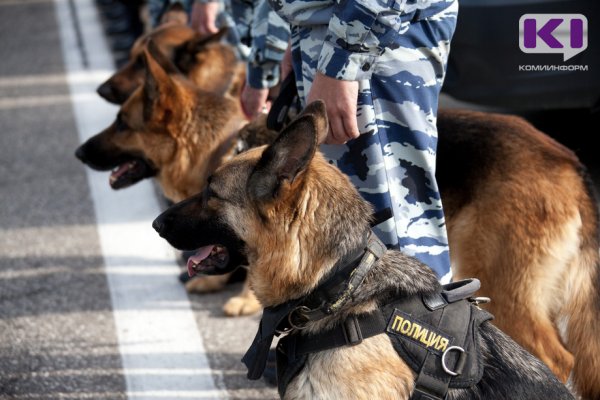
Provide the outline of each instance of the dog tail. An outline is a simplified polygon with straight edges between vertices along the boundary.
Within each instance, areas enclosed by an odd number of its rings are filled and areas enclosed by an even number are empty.
[[[568,322],[566,332],[566,339],[569,350],[573,353],[575,360],[572,377],[574,385],[582,399],[600,399],[600,256],[599,252],[600,236],[600,228],[596,193],[592,182],[585,168],[581,166],[580,175],[585,183],[584,190],[580,199],[579,208],[582,224],[580,235],[580,250],[577,263],[569,275],[566,309],[563,314]]]

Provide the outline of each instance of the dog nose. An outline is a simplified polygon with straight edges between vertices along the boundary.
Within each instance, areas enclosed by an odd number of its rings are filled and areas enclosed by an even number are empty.
[[[76,150],[75,153],[75,157],[79,159],[80,161],[85,162],[85,156],[83,148],[83,146],[79,146]]]
[[[111,102],[115,102],[115,100],[112,88],[108,81],[100,85],[97,89],[97,93],[102,97],[108,101]]]
[[[153,221],[152,226],[156,231],[160,234],[163,228],[164,228],[164,224],[161,218],[159,217]]]

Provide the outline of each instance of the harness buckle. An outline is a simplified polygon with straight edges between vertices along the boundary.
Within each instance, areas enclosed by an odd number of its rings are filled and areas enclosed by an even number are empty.
[[[304,306],[299,306],[292,310],[288,315],[288,322],[292,329],[298,330],[302,330],[306,328],[306,323],[310,320],[306,314],[307,312],[312,311],[308,307]]]
[[[479,305],[482,304],[486,304],[491,302],[491,299],[488,297],[470,297],[469,296],[468,301],[472,303],[477,307],[479,308]]]
[[[356,316],[352,315],[347,318],[343,323],[343,331],[345,340],[347,344],[353,346],[359,344],[363,341],[363,337],[359,322]]]

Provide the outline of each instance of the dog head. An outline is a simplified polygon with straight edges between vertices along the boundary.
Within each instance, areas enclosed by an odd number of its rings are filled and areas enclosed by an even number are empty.
[[[111,170],[110,182],[112,189],[121,189],[132,185],[145,178],[156,175],[167,197],[178,201],[201,190],[205,181],[211,153],[223,140],[218,136],[227,124],[232,115],[236,115],[237,103],[233,99],[200,91],[183,77],[173,65],[150,40],[142,55],[145,74],[145,81],[122,106],[114,122],[105,130],[91,138],[77,149],[76,157],[92,168],[100,171]],[[178,193],[182,187],[185,193]]]
[[[166,24],[187,25],[189,21],[188,15],[183,5],[179,2],[175,2],[168,5],[167,9],[164,12],[160,17],[160,25]]]
[[[204,192],[173,206],[158,217],[152,224],[159,234],[175,247],[181,249],[201,249],[188,262],[189,273],[215,274],[228,272],[242,261],[249,261],[251,285],[263,305],[277,304],[286,298],[292,298],[313,287],[324,273],[339,259],[357,248],[369,227],[370,207],[358,194],[346,176],[327,162],[317,151],[318,137],[325,135],[328,127],[324,104],[317,102],[310,104],[277,138],[270,146],[249,150],[221,166],[211,177]]]
[[[234,51],[230,46],[220,43],[221,38],[228,32],[226,28],[213,35],[201,36],[186,26],[170,23],[159,27],[138,39],[131,50],[129,61],[107,80],[98,87],[97,91],[99,95],[108,101],[117,104],[123,104],[143,82],[145,75],[144,52],[148,42],[153,41],[160,52],[201,88],[211,91],[226,91],[231,80],[233,66],[236,64]],[[208,73],[212,73],[213,79],[209,79]]]

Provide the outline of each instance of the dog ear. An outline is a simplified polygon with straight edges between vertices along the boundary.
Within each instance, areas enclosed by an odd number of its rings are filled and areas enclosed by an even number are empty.
[[[144,50],[142,59],[145,65],[145,79],[143,89],[144,113],[144,120],[148,121],[151,117],[154,106],[160,99],[168,95],[174,90],[173,83],[167,72],[156,59],[153,54],[161,54],[153,42],[149,41],[147,46]]]
[[[309,115],[314,119],[317,133],[317,144],[322,144],[327,135],[329,128],[329,124],[326,112],[325,103],[320,100],[316,100],[307,105],[298,116]]]
[[[207,36],[198,34],[191,39],[184,43],[183,48],[190,54],[194,55],[203,49],[207,44],[219,42],[224,37],[228,34],[229,28],[223,26],[217,33],[211,34]]]
[[[306,168],[315,154],[317,147],[318,130],[322,127],[322,123],[327,121],[324,102],[318,101],[311,104],[285,128],[270,146],[264,152],[249,179],[248,186],[251,196],[260,201],[268,201],[278,196],[282,182],[286,181],[291,184]]]
[[[171,75],[176,74],[180,74],[180,72],[169,58],[163,53],[160,50],[154,41],[150,39],[146,45],[148,51],[152,57],[163,69],[166,73]]]
[[[173,2],[168,7],[160,17],[160,25],[168,23],[174,24],[187,25],[189,19],[185,9],[181,2]]]

